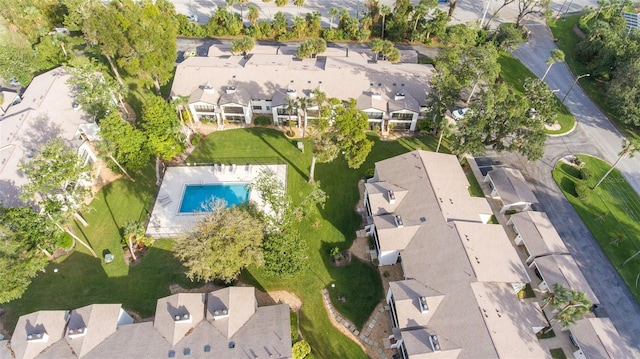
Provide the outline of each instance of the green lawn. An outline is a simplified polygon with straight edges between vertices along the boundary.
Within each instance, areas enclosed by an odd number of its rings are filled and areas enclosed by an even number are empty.
[[[553,172],[554,179],[589,229],[594,237],[635,296],[640,302],[640,289],[637,285],[640,272],[640,255],[622,266],[625,261],[640,250],[640,198],[618,170],[614,170],[602,184],[595,190],[587,190],[589,195],[584,200],[577,197],[575,186],[581,181],[579,172],[573,167],[559,162]],[[589,188],[593,187],[602,175],[610,168],[609,164],[597,158],[586,156],[578,156],[585,164],[585,168],[592,173],[591,177],[585,182]]]
[[[574,76],[580,75],[588,73],[587,66],[576,59],[575,54],[575,48],[580,39],[573,30],[574,25],[579,21],[579,15],[565,17],[564,20],[550,20],[548,24],[555,38],[558,39],[557,45],[565,54],[565,60]],[[619,120],[613,113],[613,108],[604,95],[606,91],[606,83],[599,81],[592,77],[584,77],[579,80],[580,85],[585,91],[596,105],[612,120],[615,125],[629,136],[638,138],[640,135],[638,130],[635,126],[627,124]]]
[[[380,278],[375,268],[369,264],[354,259],[347,268],[335,268],[330,265],[329,255],[330,249],[336,246],[345,249],[350,246],[360,225],[360,217],[353,211],[359,197],[357,182],[376,161],[394,156],[417,148],[434,149],[436,141],[430,137],[411,138],[394,141],[380,141],[374,136],[370,136],[376,143],[366,163],[358,170],[350,170],[342,158],[328,164],[317,164],[316,179],[329,197],[324,209],[320,209],[317,214],[304,219],[300,226],[301,234],[308,242],[308,271],[290,279],[273,278],[259,268],[251,268],[242,275],[245,281],[265,290],[288,290],[296,293],[304,301],[300,316],[300,326],[304,338],[309,341],[317,357],[328,358],[356,358],[365,356],[359,347],[337,331],[329,322],[321,297],[321,290],[328,287],[334,304],[344,317],[361,327],[383,296]],[[311,189],[307,182],[311,157],[311,142],[306,140],[306,153],[302,153],[296,148],[295,141],[284,137],[281,132],[269,129],[253,128],[254,129],[216,132],[205,138],[187,161],[196,162],[229,161],[233,160],[267,162],[277,159],[288,164],[288,193],[296,200],[300,199]],[[345,296],[346,302],[337,301],[338,296]]]
[[[107,251],[115,255],[115,262],[105,265],[100,258],[94,258],[79,244],[74,252],[47,267],[47,272],[39,275],[21,299],[6,304],[3,319],[6,328],[12,329],[20,315],[43,309],[70,309],[92,303],[123,303],[125,308],[133,310],[145,317],[153,315],[157,299],[170,294],[169,285],[175,283],[188,287],[198,286],[185,278],[183,266],[172,256],[172,240],[158,240],[138,266],[130,268],[124,263],[120,241],[120,229],[128,219],[145,219],[152,204],[156,190],[153,168],[149,168],[135,176],[136,183],[121,179],[103,188],[91,204],[93,210],[83,213],[90,227],[75,226],[74,231],[89,242],[101,257]],[[285,280],[271,277],[258,268],[253,268],[243,273],[243,280],[263,290],[287,290],[295,292],[304,302],[300,315],[300,326],[304,338],[310,342],[317,357],[328,358],[366,358],[360,347],[341,334],[330,324],[321,297],[321,288],[329,288],[335,305],[345,317],[361,327],[373,309],[383,298],[382,287],[378,272],[372,265],[354,259],[348,267],[335,268],[330,265],[329,249],[336,246],[346,249],[350,246],[360,225],[360,217],[353,211],[358,199],[357,182],[372,167],[374,162],[418,148],[433,149],[436,141],[429,137],[419,137],[382,142],[372,135],[375,145],[367,162],[358,170],[348,169],[344,160],[339,159],[329,164],[318,164],[315,176],[329,196],[326,206],[316,214],[304,219],[300,226],[303,237],[309,243],[308,270],[296,277]],[[289,164],[288,191],[296,201],[302,198],[310,189],[307,180],[311,155],[309,151],[303,154],[295,146],[295,141],[287,139],[278,130],[256,129],[217,132],[207,137],[190,157],[189,162],[230,161],[284,163]],[[345,302],[338,301],[337,296],[344,296]],[[310,149],[311,144],[308,140],[305,148]]]
[[[524,94],[524,80],[528,77],[536,78],[536,76],[517,59],[511,55],[505,52],[501,52],[498,61],[501,67],[501,75],[504,81],[512,85],[519,94]],[[545,133],[553,135],[563,134],[571,130],[575,123],[575,119],[572,115],[557,97],[554,96],[556,107],[557,115],[556,119],[561,126],[559,130],[552,131],[548,130]]]
[[[46,272],[37,276],[21,299],[6,304],[3,320],[8,329],[13,328],[19,316],[31,312],[44,309],[70,309],[93,303],[122,303],[126,309],[134,310],[144,317],[153,315],[157,299],[170,294],[169,285],[175,283],[188,287],[194,285],[185,278],[183,265],[171,255],[172,242],[168,240],[160,240],[153,246],[139,265],[130,268],[125,264],[121,248],[119,230],[128,219],[144,219],[152,203],[155,192],[155,180],[153,168],[149,167],[146,171],[137,175],[135,183],[125,180],[118,180],[103,188],[92,203],[92,210],[84,215],[90,227],[75,227],[74,231],[82,238],[89,241],[100,258],[107,251],[115,255],[115,261],[107,265],[99,258],[93,258],[85,247],[77,244],[74,252],[49,265]],[[53,272],[54,267],[60,270],[57,274]]]

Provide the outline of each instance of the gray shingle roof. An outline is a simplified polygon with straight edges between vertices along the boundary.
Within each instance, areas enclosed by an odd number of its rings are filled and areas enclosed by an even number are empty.
[[[248,59],[238,56],[190,57],[178,65],[171,92],[171,96],[192,96],[200,86],[209,83],[222,95],[224,86],[234,86],[238,89],[244,89],[251,99],[271,99],[280,91],[288,89],[296,89],[300,95],[320,87],[328,96],[341,99],[358,98],[365,93],[378,92],[387,99],[372,107],[387,111],[387,103],[398,92],[403,92],[407,95],[405,99],[392,105],[398,108],[410,108],[414,111],[419,110],[419,105],[426,105],[425,95],[430,87],[429,81],[434,71],[434,66],[408,63],[392,64],[386,62],[370,63],[370,54],[351,51],[348,58],[344,52],[339,52],[340,56],[326,56],[298,61],[293,61],[293,55],[281,54],[275,55],[275,47],[273,54],[257,51]],[[274,102],[273,106],[281,105],[281,102]],[[223,55],[224,51],[216,54]]]
[[[231,287],[209,293],[182,293],[158,299],[155,321],[116,326],[120,315],[120,304],[92,305],[72,311],[67,324],[66,311],[41,311],[20,317],[11,341],[11,345],[17,358],[31,358],[38,357],[55,359],[78,358],[167,358],[171,355],[176,358],[247,358],[247,354],[254,358],[291,358],[291,339],[288,304],[281,304],[264,307],[256,307],[254,287]],[[46,342],[26,341],[27,333],[34,334],[39,328],[49,334]],[[79,328],[86,324],[85,336],[69,339],[69,329]],[[228,308],[225,318],[214,318],[214,312],[220,307]],[[0,358],[5,359],[6,350],[0,348]],[[212,301],[205,304],[205,298]]]
[[[489,171],[487,175],[489,176],[502,201],[505,205],[509,205],[523,202],[530,203],[538,203],[537,199],[529,187],[520,171],[512,168],[500,168]]]
[[[65,140],[70,144],[76,139],[79,125],[91,122],[90,117],[82,110],[74,107],[75,97],[72,87],[65,82],[72,77],[63,68],[59,67],[35,77],[24,93],[21,103],[9,107],[4,117],[0,122],[0,149],[0,198],[5,206],[20,204],[18,196],[21,186],[25,184],[27,180],[18,168],[19,163],[33,155],[38,146],[55,137],[59,137]]]
[[[563,241],[550,221],[547,215],[543,212],[526,211],[514,214],[510,217],[509,222],[515,225],[528,251],[534,258],[540,256],[550,254],[568,254],[569,252]]]
[[[631,358],[632,356],[623,343],[618,332],[609,318],[585,318],[576,322],[576,324],[570,327],[571,332],[583,353],[586,358],[608,358],[612,359],[623,358]]]
[[[371,207],[382,213],[389,200],[383,195],[390,185],[407,192],[401,201],[396,200],[396,205],[391,214],[373,216],[377,231],[399,231],[415,225],[417,229],[401,253],[402,264],[406,280],[390,283],[399,322],[400,333],[411,358],[455,357],[460,358],[494,358],[510,350],[501,344],[512,341],[512,347],[525,349],[525,353],[539,353],[541,358],[548,355],[539,345],[532,328],[538,324],[538,317],[506,316],[489,324],[479,308],[485,290],[500,292],[493,297],[497,301],[494,305],[503,308],[517,308],[521,313],[532,314],[528,307],[522,308],[511,283],[530,282],[525,269],[502,226],[485,224],[492,212],[486,199],[469,196],[467,179],[456,156],[423,151],[414,151],[376,163],[376,175],[373,182],[367,183],[367,192],[371,191],[374,203],[382,203]],[[391,220],[395,214],[401,214],[405,227],[392,229]],[[442,351],[434,353],[429,340],[430,335],[437,335]],[[429,308],[427,313],[419,309],[418,296],[424,296]],[[529,327],[526,333],[517,330]],[[517,328],[514,335],[509,329]]]
[[[544,279],[548,287],[552,290],[554,284],[558,283],[563,285],[568,288],[584,292],[592,303],[596,304],[600,303],[598,299],[572,256],[568,255],[551,255],[539,257],[534,261],[541,275]]]

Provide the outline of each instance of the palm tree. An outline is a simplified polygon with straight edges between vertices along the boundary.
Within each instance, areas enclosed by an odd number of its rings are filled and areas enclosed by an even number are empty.
[[[567,327],[573,324],[589,312],[592,306],[591,301],[587,297],[585,293],[580,291],[570,290],[568,301],[552,319],[554,319],[561,323],[563,327]]]
[[[632,158],[636,152],[640,151],[640,144],[636,141],[630,141],[626,139],[623,139],[622,144],[622,150],[618,154],[618,158],[614,164],[611,167],[602,177],[592,189],[596,189],[608,176],[616,167],[622,159],[628,156]]]
[[[392,8],[386,5],[382,5],[380,8],[380,14],[382,17],[382,29],[381,38],[384,39],[384,35],[385,25],[386,16],[392,13]]]
[[[259,11],[258,7],[252,4],[251,3],[248,7],[248,15],[247,17],[250,23],[255,27],[257,23],[259,16]]]
[[[307,124],[307,109],[312,106],[313,102],[310,98],[306,97],[300,97],[297,104],[299,109],[302,110],[303,116],[303,126],[302,124],[303,132],[303,140],[304,138],[304,130],[306,130]]]
[[[335,135],[330,132],[325,132],[329,126],[328,119],[331,115],[332,110],[327,98],[326,94],[318,89],[314,89],[313,94],[314,101],[318,109],[318,115],[317,124],[311,128],[315,129],[312,134],[314,140],[314,144],[312,152],[312,158],[308,183],[315,183],[314,177],[316,162],[326,163],[330,162],[338,156],[339,150],[335,139]]]
[[[143,224],[139,222],[134,220],[130,220],[125,223],[123,230],[123,240],[127,245],[129,249],[132,258],[135,262],[137,259],[133,247],[133,243],[139,239],[144,237],[144,229]]]
[[[300,13],[300,10],[303,5],[304,5],[305,1],[306,0],[293,0],[293,4],[297,7],[298,7],[298,13]]]
[[[181,127],[181,131],[183,134],[185,139],[185,143],[189,146],[191,146],[190,138],[190,134],[195,131],[193,129],[189,128],[184,119],[183,112],[191,113],[188,110],[188,104],[189,98],[186,96],[179,96],[172,99],[171,102],[174,106],[180,120]]]
[[[544,304],[541,309],[543,310],[549,305],[555,308],[564,306],[564,305],[568,300],[568,296],[569,290],[563,285],[559,283],[555,283],[552,287],[552,289],[547,297],[543,300]]]
[[[540,82],[544,81],[547,75],[554,63],[559,62],[564,62],[565,60],[565,55],[563,51],[559,49],[553,49],[550,54],[550,58],[545,62],[548,66],[543,76],[540,80]]]
[[[339,14],[339,10],[337,8],[331,7],[328,12],[330,21],[330,29],[333,29],[333,19]]]

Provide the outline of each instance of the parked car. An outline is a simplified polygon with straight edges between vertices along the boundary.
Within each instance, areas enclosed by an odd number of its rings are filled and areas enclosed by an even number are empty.
[[[463,119],[465,115],[469,110],[469,108],[462,108],[452,111],[452,116],[455,120],[459,120]]]
[[[187,17],[190,21],[197,22],[198,22],[198,18],[196,14],[192,13],[191,13],[187,15]]]

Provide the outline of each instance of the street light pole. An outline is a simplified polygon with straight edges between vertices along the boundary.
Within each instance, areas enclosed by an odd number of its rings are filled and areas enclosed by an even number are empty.
[[[562,99],[561,102],[564,103],[565,99],[566,99],[573,88],[580,79],[584,77],[588,77],[591,75],[588,73],[586,74],[584,74],[577,77],[565,95]]]

